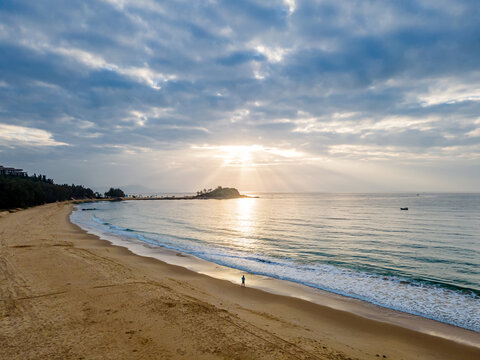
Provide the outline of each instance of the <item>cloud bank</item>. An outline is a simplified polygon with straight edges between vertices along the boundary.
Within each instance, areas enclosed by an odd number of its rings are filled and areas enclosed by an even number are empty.
[[[46,173],[60,182],[81,182],[95,186],[142,184],[159,191],[195,190],[201,186],[230,185],[253,190],[303,191],[480,191],[476,178],[480,175],[480,7],[476,0],[348,1],[272,1],[221,1],[87,0],[82,2],[5,0],[0,5],[0,163]]]

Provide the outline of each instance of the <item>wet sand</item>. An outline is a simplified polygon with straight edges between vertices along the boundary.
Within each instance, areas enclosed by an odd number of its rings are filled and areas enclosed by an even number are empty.
[[[480,359],[480,334],[446,326],[441,328],[452,332],[452,337],[465,335],[476,347],[420,332],[353,312],[336,309],[296,298],[279,295],[252,288],[243,288],[229,281],[214,278],[151,258],[139,256],[85,232],[68,220],[73,205],[64,203],[47,205],[0,216],[0,359],[93,359],[97,358],[112,359],[352,359],[453,359]]]

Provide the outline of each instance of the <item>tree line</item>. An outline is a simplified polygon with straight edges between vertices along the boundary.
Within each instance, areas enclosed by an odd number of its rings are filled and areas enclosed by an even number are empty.
[[[64,184],[62,185],[54,184],[52,180],[42,176],[29,177],[7,176],[0,176],[0,209],[22,208],[49,203],[74,199],[91,199],[96,197],[94,191],[89,188],[86,188],[80,185],[73,185]]]

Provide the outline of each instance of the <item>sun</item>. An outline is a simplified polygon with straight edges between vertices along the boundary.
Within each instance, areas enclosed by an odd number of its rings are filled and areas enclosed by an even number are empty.
[[[259,146],[255,145],[249,146],[223,146],[220,150],[218,157],[223,159],[223,166],[229,166],[246,167],[254,165],[254,155],[260,151]]]
[[[298,165],[309,158],[308,154],[291,147],[286,147],[270,146],[258,144],[225,144],[221,145],[207,144],[201,145],[191,145],[194,155],[199,161],[204,162],[204,166],[209,169],[203,182],[207,184],[216,183],[233,184],[242,190],[249,190],[270,189],[274,187],[290,190],[290,184],[291,172],[288,167]]]
[[[225,167],[252,168],[277,165],[283,163],[295,161],[303,157],[302,153],[294,149],[285,149],[274,147],[268,147],[256,144],[254,145],[218,145],[214,146],[210,145],[198,146],[192,146],[193,149],[196,149],[210,152],[214,158],[222,160],[222,166]]]

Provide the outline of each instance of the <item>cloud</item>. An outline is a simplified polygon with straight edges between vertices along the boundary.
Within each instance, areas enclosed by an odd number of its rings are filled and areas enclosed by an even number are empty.
[[[255,45],[255,49],[260,53],[264,55],[270,62],[275,63],[281,62],[286,54],[287,54],[291,51],[288,49],[277,47],[271,48],[264,46],[266,45],[258,44],[260,45]]]
[[[161,88],[160,83],[175,79],[177,75],[168,75],[154,71],[147,66],[140,67],[132,66],[123,67],[106,61],[102,57],[83,50],[74,48],[56,47],[48,44],[36,45],[27,44],[27,46],[32,46],[32,49],[40,51],[48,51],[52,53],[61,55],[94,69],[105,70],[114,72],[120,75],[127,76],[137,81],[146,83],[154,89],[157,90]]]
[[[4,147],[2,155],[10,157],[22,167],[48,165],[42,156],[46,151],[64,165],[74,166],[81,153],[82,167],[114,157],[117,164],[132,151],[145,157],[144,164],[155,164],[165,158],[168,163],[196,165],[185,160],[190,156],[213,155],[218,166],[221,149],[194,149],[195,144],[224,144],[216,146],[261,146],[258,151],[245,150],[256,164],[269,164],[286,173],[298,173],[293,168],[295,161],[315,167],[330,161],[366,160],[371,162],[388,160],[399,165],[405,159],[423,161],[444,167],[447,159],[465,161],[463,172],[456,168],[455,173],[466,178],[480,166],[474,162],[480,140],[478,133],[478,116],[480,112],[479,37],[480,29],[478,4],[475,0],[339,1],[250,0],[240,1],[218,0],[195,2],[181,1],[163,2],[152,0],[86,0],[82,2],[6,0],[0,3],[0,122],[24,129],[43,129],[43,144],[67,144],[71,146],[37,146],[35,155],[15,139],[15,150]],[[295,151],[302,154],[299,158],[282,156],[272,149]],[[139,148],[149,148],[152,152],[139,152]],[[104,174],[101,181],[105,183],[110,175]],[[14,143],[2,138],[2,145]],[[387,176],[386,168],[377,175]]]
[[[370,118],[364,118],[360,115],[355,113],[333,113],[326,118],[300,117],[290,121],[298,126],[292,131],[302,133],[322,133],[353,134],[361,136],[378,132],[385,132],[396,133],[408,130],[413,130],[426,131],[434,129],[439,120],[438,117],[427,117],[423,118],[404,116],[388,116],[384,117],[379,120]]]
[[[290,14],[294,12],[296,8],[296,0],[284,0],[284,3],[288,6],[289,12]]]
[[[466,81],[457,81],[459,80],[454,78],[438,79],[430,83],[427,91],[416,95],[418,102],[423,106],[431,106],[445,104],[449,105],[452,104],[469,101],[474,102],[480,102],[480,89],[478,88],[479,78],[478,74],[472,74],[472,76],[478,80],[472,82],[472,77]]]
[[[5,124],[0,124],[0,137],[3,146],[8,146],[12,147],[19,146],[37,147],[54,146],[68,146],[67,143],[56,141],[53,139],[52,134],[44,130]]]

